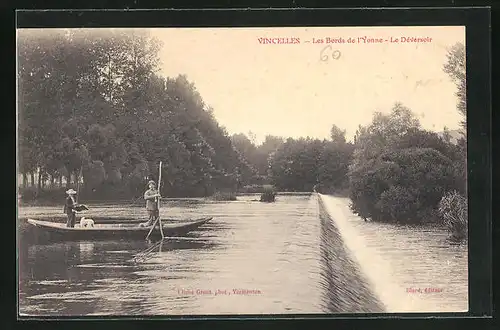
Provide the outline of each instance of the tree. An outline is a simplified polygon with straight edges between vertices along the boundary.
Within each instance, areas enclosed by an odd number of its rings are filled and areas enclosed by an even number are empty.
[[[269,166],[272,183],[278,188],[293,191],[312,191],[315,186],[319,192],[334,192],[343,188],[346,181],[346,175],[352,152],[352,146],[344,142],[335,142],[323,140],[305,138],[295,139],[290,138],[274,152],[270,154]]]
[[[371,124],[364,127],[360,126],[357,131],[354,139],[356,146],[354,153],[353,166],[355,166],[360,162],[377,156],[385,149],[387,145],[397,143],[408,131],[420,128],[419,120],[411,110],[398,102],[393,107],[389,114],[384,114],[380,112],[375,112]]]
[[[74,181],[73,181],[76,185],[78,178],[78,174],[81,168],[88,164],[89,160],[89,153],[87,148],[84,142],[80,139],[72,139],[66,136],[62,138],[55,148],[55,158],[61,163],[62,163],[66,171],[67,177],[67,188],[71,183],[71,178],[73,175]]]
[[[449,128],[445,126],[443,129],[442,137],[445,142],[450,143],[451,143],[452,139],[452,138]]]
[[[466,57],[465,46],[461,43],[457,43],[449,49],[447,56],[447,62],[445,63],[443,68],[444,72],[448,74],[457,87],[456,95],[458,99],[457,104],[457,109],[463,117],[462,125],[465,130],[466,124],[467,107],[466,94]]]
[[[163,161],[165,181],[161,191],[166,195],[185,196],[207,196],[217,189],[232,189],[251,180],[255,173],[248,160],[235,147],[225,129],[219,125],[213,115],[213,109],[206,105],[193,83],[184,75],[172,78],[161,77],[158,73],[160,43],[146,32],[134,30],[54,30],[47,31],[20,31],[18,39],[19,63],[19,169],[25,178],[29,175],[35,185],[35,173],[40,173],[38,180],[40,186],[48,174],[54,177],[66,176],[68,185],[77,180],[82,168],[87,193],[94,194],[92,198],[136,196],[143,189],[148,177],[156,176],[159,161]]]
[[[330,132],[330,137],[333,143],[344,143],[346,142],[346,138],[345,137],[346,131],[344,130],[342,130],[335,125],[332,125]]]
[[[436,220],[436,212],[440,199],[446,192],[462,188],[455,167],[456,161],[461,158],[457,146],[444,140],[435,133],[422,130],[416,118],[409,110],[398,103],[388,115],[376,113],[371,124],[366,127],[360,127],[355,140],[355,149],[352,163],[348,173],[350,189],[350,197],[352,201],[352,209],[362,217],[378,221],[388,221],[406,223],[416,223]]]
[[[354,149],[354,146],[350,143],[342,142],[341,139],[336,142],[328,141],[324,141],[318,160],[318,184],[317,191],[323,193],[333,193],[344,190],[348,185],[348,179],[347,175],[352,158]]]
[[[449,49],[447,56],[447,61],[443,68],[444,72],[448,74],[451,79],[455,84],[457,88],[456,95],[458,99],[457,104],[457,109],[462,116],[462,131],[461,129],[462,138],[457,141],[457,143],[461,157],[454,166],[456,173],[461,173],[461,176],[464,188],[458,191],[462,192],[466,191],[466,157],[467,153],[466,132],[467,110],[466,79],[466,53],[464,44],[460,43],[457,43]]]
[[[251,131],[249,131],[248,134],[249,139],[253,145],[256,145],[256,138],[257,140],[256,134]]]
[[[255,162],[252,164],[261,176],[267,176],[270,164],[269,159],[273,153],[275,153],[285,142],[283,138],[278,136],[267,135],[264,140],[264,141],[261,145],[257,146],[256,156]]]
[[[250,163],[256,163],[256,158],[257,148],[250,139],[245,134],[241,133],[239,134],[233,134],[231,137],[231,141],[236,150]]]

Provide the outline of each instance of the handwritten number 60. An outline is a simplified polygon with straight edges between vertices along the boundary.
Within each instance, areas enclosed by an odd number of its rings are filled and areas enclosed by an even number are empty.
[[[322,50],[320,53],[320,60],[322,61],[326,61],[328,60],[330,56],[326,54],[325,55],[326,50],[333,50],[333,46],[329,45],[322,49]],[[338,50],[334,50],[331,54],[332,59],[337,60],[341,57],[341,52]]]

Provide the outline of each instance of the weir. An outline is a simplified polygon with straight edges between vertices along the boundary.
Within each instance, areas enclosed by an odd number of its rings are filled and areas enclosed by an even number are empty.
[[[351,257],[343,242],[340,232],[334,224],[326,210],[321,199],[322,198],[318,198],[319,210],[319,218],[321,222],[320,247],[320,254],[322,267],[321,276],[321,283],[323,295],[323,307],[326,313],[380,313],[385,312],[385,306],[372,291],[369,284],[364,275],[360,272],[358,267]]]
[[[325,270],[326,291],[330,293],[329,312],[358,313],[430,312],[440,310],[435,306],[420,298],[418,294],[407,293],[404,286],[396,282],[395,275],[395,270],[391,267],[391,263],[386,260],[373,247],[368,247],[360,230],[350,223],[353,216],[347,206],[339,202],[337,197],[327,195],[317,194],[322,231],[321,244],[321,253]]]

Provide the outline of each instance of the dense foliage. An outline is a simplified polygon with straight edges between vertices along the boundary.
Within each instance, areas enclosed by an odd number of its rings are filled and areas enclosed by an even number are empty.
[[[279,137],[267,136],[264,142],[257,146],[245,134],[236,134],[232,136],[233,143],[235,147],[253,168],[257,169],[259,177],[262,181],[270,183],[280,191],[312,191],[315,186],[318,192],[332,193],[347,189],[347,179],[346,175],[353,150],[353,145],[345,140],[345,132],[333,125],[331,139],[325,140],[306,138],[289,138],[285,140]]]
[[[285,143],[272,154],[270,160],[270,176],[274,185],[283,190],[287,191],[312,191],[316,185],[317,192],[332,193],[345,189],[347,183],[346,176],[352,152],[352,144],[344,142],[312,139],[297,139],[299,140],[288,139]]]
[[[439,204],[439,213],[444,224],[452,234],[452,238],[459,240],[467,237],[468,221],[467,206],[467,199],[463,195],[456,191],[447,192],[442,198]]]
[[[447,141],[435,133],[422,130],[418,121],[410,110],[397,103],[390,114],[376,113],[371,124],[366,127],[360,127],[356,135],[354,157],[348,174],[350,182],[350,197],[352,201],[352,209],[362,217],[378,221],[408,223],[436,222],[438,204],[444,194],[452,190],[464,191],[465,187],[461,164],[465,160],[459,146]]]
[[[235,150],[227,133],[217,122],[192,83],[184,76],[164,79],[157,74],[159,42],[145,33],[117,29],[104,34],[91,30],[67,30],[21,31],[18,36],[19,68],[19,167],[25,185],[31,175],[31,183],[42,190],[47,181],[75,186],[82,175],[84,186],[81,194],[91,198],[112,198],[119,196],[137,196],[141,194],[146,180],[157,177],[159,160],[164,162],[162,193],[168,196],[196,196],[210,195],[216,188],[233,189],[252,177],[253,171]]]
[[[271,202],[275,202],[276,198],[276,193],[272,187],[266,187],[263,193],[261,193],[260,200],[262,202],[266,202],[270,203]]]
[[[360,126],[355,138],[355,150],[349,173],[351,209],[364,218],[379,221],[403,223],[419,223],[443,221],[455,235],[465,237],[463,232],[467,222],[466,205],[466,154],[467,148],[465,136],[466,110],[465,85],[465,53],[463,44],[456,44],[450,49],[443,69],[457,86],[457,110],[463,116],[461,136],[453,142],[450,132],[445,128],[442,135],[422,130],[418,120],[409,109],[397,103],[390,114],[375,113],[371,124],[364,127]]]
[[[457,102],[457,109],[463,116],[465,118],[467,113],[466,90],[466,56],[465,45],[461,43],[457,43],[451,47],[447,55],[447,61],[443,68],[444,72],[448,74],[451,79],[455,84],[457,88],[456,90]],[[466,123],[465,119],[462,124],[465,129]]]
[[[447,130],[441,135],[422,129],[418,120],[408,108],[397,102],[390,113],[375,113],[371,123],[359,128],[352,142],[347,141],[344,130],[332,124],[330,139],[268,137],[258,146],[252,134],[235,134],[230,136],[214,117],[213,112],[186,76],[163,78],[158,73],[160,43],[145,32],[116,29],[104,34],[93,30],[67,30],[21,31],[18,36],[19,114],[19,169],[24,186],[28,181],[40,191],[46,186],[64,188],[82,183],[82,196],[91,199],[134,197],[142,195],[147,180],[157,178],[159,161],[164,161],[162,191],[163,196],[212,196],[218,200],[233,200],[237,191],[267,193],[277,191],[316,191],[324,193],[348,193],[352,203],[352,209],[362,217],[378,221],[405,223],[435,222],[439,216],[453,228],[463,228],[461,216],[451,216],[456,201],[463,201],[466,194],[466,145],[465,134],[455,142]],[[464,46],[458,44],[451,49],[444,70],[457,85],[458,111],[466,118]],[[449,199],[455,194],[446,212],[439,212],[439,206]]]

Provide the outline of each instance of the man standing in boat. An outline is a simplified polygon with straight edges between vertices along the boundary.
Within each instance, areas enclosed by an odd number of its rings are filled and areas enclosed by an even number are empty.
[[[76,191],[72,189],[70,189],[65,192],[68,196],[66,199],[64,208],[67,215],[67,227],[73,228],[75,226],[76,218],[76,211],[75,207],[77,206],[76,200],[75,199]]]
[[[159,217],[158,198],[160,198],[161,197],[159,192],[156,188],[156,183],[152,180],[148,182],[148,184],[149,189],[145,192],[144,197],[146,201],[146,210],[148,211],[149,219],[147,223],[146,222],[146,226],[150,226],[154,224],[155,220]]]

